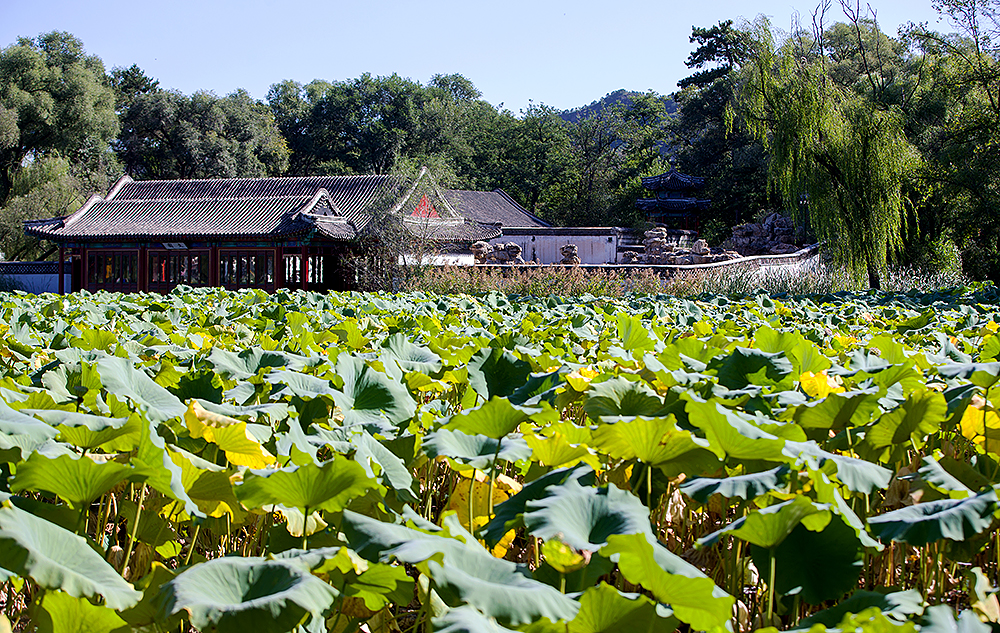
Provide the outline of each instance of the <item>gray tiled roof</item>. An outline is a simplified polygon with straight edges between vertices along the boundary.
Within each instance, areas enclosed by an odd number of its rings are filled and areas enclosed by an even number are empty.
[[[84,212],[67,218],[61,225],[33,225],[32,232],[42,235],[64,236],[82,239],[110,237],[140,237],[165,238],[181,236],[198,237],[243,235],[252,236],[301,234],[312,228],[312,223],[295,214],[310,203],[312,196],[287,196],[283,197],[251,198],[120,200],[98,201]]]
[[[681,191],[695,189],[700,189],[704,186],[705,182],[704,178],[681,173],[675,169],[673,169],[665,173],[654,176],[642,178],[642,184],[644,188],[654,191],[661,191],[666,190]]]
[[[479,222],[490,223],[498,223],[505,227],[544,227],[552,225],[530,213],[499,188],[490,192],[459,190],[447,190],[444,195],[456,212],[465,217]]]
[[[360,176],[158,181],[133,181],[126,177],[114,186],[106,198],[95,196],[71,216],[26,222],[25,229],[28,234],[57,241],[81,241],[123,238],[163,240],[201,238],[279,237],[306,234],[314,230],[320,235],[332,240],[351,240],[364,233],[375,215],[394,208],[401,214],[409,213],[416,184],[394,176]],[[514,218],[534,218],[501,192],[448,191],[445,205],[438,205],[447,218],[405,224],[412,234],[423,238],[444,241],[475,241],[500,235],[499,224]],[[447,209],[451,200],[460,200],[463,210],[457,217]]]

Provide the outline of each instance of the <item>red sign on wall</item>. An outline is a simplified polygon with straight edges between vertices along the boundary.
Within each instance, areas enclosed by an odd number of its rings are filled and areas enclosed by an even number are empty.
[[[427,218],[440,218],[439,214],[430,202],[425,193],[417,205],[415,210],[410,217]]]

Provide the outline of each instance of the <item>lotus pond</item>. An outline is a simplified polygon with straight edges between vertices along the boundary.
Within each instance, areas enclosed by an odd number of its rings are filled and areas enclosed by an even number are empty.
[[[0,631],[331,631],[546,632],[815,630],[985,632],[1000,625],[995,586],[1000,567],[1000,414],[995,406],[1000,370],[1000,291],[983,286],[933,294],[721,297],[548,298],[233,292],[181,288],[168,295],[0,295]]]

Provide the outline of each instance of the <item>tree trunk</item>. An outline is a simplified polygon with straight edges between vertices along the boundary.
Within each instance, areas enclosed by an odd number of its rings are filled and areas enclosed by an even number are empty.
[[[869,263],[867,267],[868,276],[870,289],[876,290],[880,290],[881,288],[880,274],[877,268],[873,263]]]

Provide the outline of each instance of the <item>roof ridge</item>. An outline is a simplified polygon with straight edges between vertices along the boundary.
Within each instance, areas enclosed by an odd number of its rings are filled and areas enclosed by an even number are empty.
[[[305,180],[321,178],[328,179],[353,179],[392,178],[393,176],[389,174],[351,174],[349,175],[309,176],[272,176],[256,178],[252,177],[222,178],[182,179],[134,180],[130,178],[131,183],[138,184],[149,184],[172,183],[182,182],[187,183],[220,182],[250,182],[273,181]],[[122,178],[128,177],[127,175]]]
[[[286,200],[311,199],[319,194],[319,192],[326,192],[325,188],[320,187],[315,193],[309,194],[292,195],[270,196],[226,196],[204,197],[193,198],[189,197],[173,198],[134,198],[107,200],[101,200],[107,202],[134,203],[165,202],[186,202],[209,201],[263,200]]]

